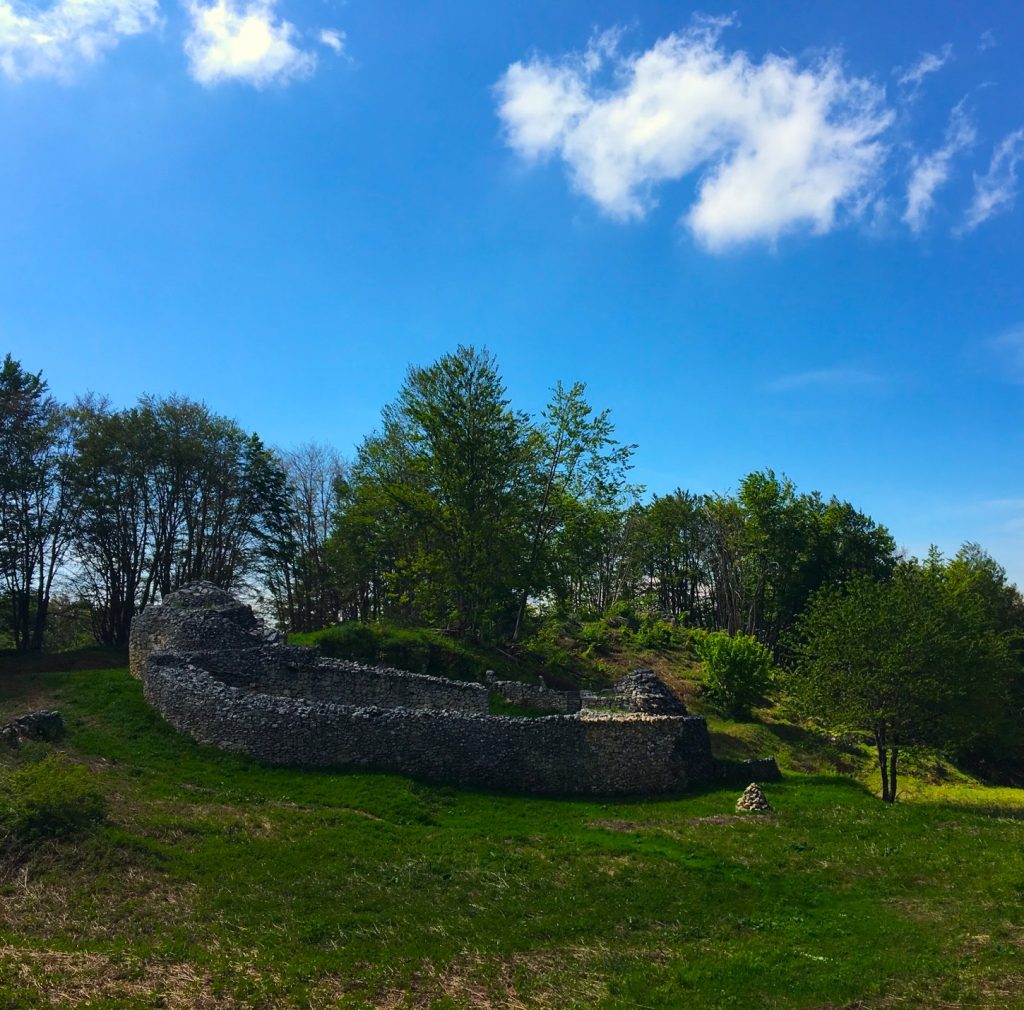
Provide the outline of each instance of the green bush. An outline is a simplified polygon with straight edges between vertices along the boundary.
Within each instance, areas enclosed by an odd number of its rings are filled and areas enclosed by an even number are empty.
[[[640,648],[656,650],[665,650],[673,647],[677,641],[677,630],[672,623],[661,618],[646,618],[640,622],[639,628],[631,634],[631,640],[633,644]]]
[[[106,807],[104,795],[96,785],[92,775],[84,766],[72,764],[61,755],[50,755],[41,761],[30,764],[0,777],[0,847],[6,848],[47,838],[65,838],[81,834],[104,818]]]
[[[640,625],[640,620],[636,613],[636,609],[632,602],[625,600],[619,600],[609,606],[602,616],[605,623],[610,627],[636,630]]]
[[[582,624],[576,634],[576,639],[583,647],[584,654],[589,655],[595,652],[606,652],[610,646],[612,641],[611,629],[604,618]]]
[[[716,631],[693,636],[694,645],[698,656],[704,663],[704,679],[703,694],[719,709],[734,718],[748,718],[751,706],[766,692],[772,681],[771,653],[752,636],[740,634],[731,636],[724,632]]]

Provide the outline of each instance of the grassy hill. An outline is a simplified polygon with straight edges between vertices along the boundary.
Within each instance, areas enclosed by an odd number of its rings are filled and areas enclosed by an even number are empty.
[[[988,788],[946,769],[921,769],[895,808],[876,800],[864,754],[760,713],[757,723],[710,722],[719,754],[778,753],[785,780],[765,788],[776,813],[765,817],[734,815],[737,788],[649,800],[537,799],[437,787],[394,776],[273,769],[196,745],[173,731],[143,702],[140,686],[123,669],[8,673],[0,676],[0,720],[42,705],[61,708],[69,731],[59,749],[87,769],[108,800],[107,822],[77,838],[7,848],[0,865],[0,1007],[329,1008],[750,1008],[1024,1007],[1024,791]],[[1,756],[4,775],[54,748],[33,745]],[[679,686],[693,701],[693,670],[662,656]]]

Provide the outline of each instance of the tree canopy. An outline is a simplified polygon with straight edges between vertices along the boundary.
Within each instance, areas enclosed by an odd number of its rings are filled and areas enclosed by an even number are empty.
[[[843,586],[827,586],[817,593],[796,626],[793,645],[796,661],[786,680],[790,700],[800,714],[834,732],[864,735],[876,749],[883,799],[893,803],[898,793],[899,758],[902,753],[925,750],[951,753],[967,745],[983,728],[984,715],[1003,703],[1013,658],[1006,635],[993,624],[991,612],[980,595],[934,552],[923,562],[903,560],[887,580],[859,574]]]

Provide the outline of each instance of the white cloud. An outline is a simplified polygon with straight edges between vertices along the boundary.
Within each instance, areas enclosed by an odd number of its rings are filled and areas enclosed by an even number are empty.
[[[980,36],[977,48],[979,52],[984,52],[998,45],[996,38],[991,29],[984,31]]]
[[[910,86],[916,89],[927,75],[936,72],[946,65],[952,57],[953,48],[951,44],[947,42],[938,53],[923,53],[915,64],[906,69],[896,68],[902,74],[898,79],[898,83],[903,86]]]
[[[996,147],[988,171],[983,175],[974,174],[975,192],[964,221],[958,232],[962,233],[971,231],[993,216],[1013,208],[1018,188],[1017,168],[1024,157],[1024,129],[1018,129],[1003,138]]]
[[[341,53],[344,48],[345,42],[345,33],[341,31],[333,29],[322,29],[319,34],[319,41],[330,48],[337,53]]]
[[[290,22],[277,18],[274,0],[255,0],[245,3],[234,0],[216,0],[211,5],[189,2],[188,10],[193,24],[185,43],[185,50],[190,62],[190,73],[200,84],[211,85],[234,79],[260,87],[273,82],[285,82],[312,74],[316,64],[316,56],[299,48],[295,43],[296,29]]]
[[[683,34],[671,34],[640,55],[618,56],[614,36],[604,35],[584,53],[552,60],[537,56],[511,65],[495,87],[507,144],[529,161],[556,155],[564,160],[575,186],[614,218],[642,218],[654,204],[655,186],[703,170],[696,199],[683,220],[700,243],[714,250],[754,240],[770,241],[801,226],[820,234],[832,230],[841,211],[858,214],[875,182],[887,149],[879,138],[893,121],[880,88],[865,80],[846,76],[835,56],[803,68],[793,59],[770,55],[756,64],[743,51],[726,52],[718,43],[724,22],[703,20]],[[605,68],[612,71],[606,82],[597,76]]]
[[[853,367],[840,366],[832,368],[814,370],[791,374],[782,376],[768,383],[766,388],[772,392],[787,392],[802,389],[816,388],[830,390],[873,387],[882,387],[886,380],[878,374]]]
[[[907,206],[903,218],[914,233],[921,231],[934,204],[934,194],[949,178],[951,161],[956,155],[972,146],[976,139],[976,131],[964,109],[964,99],[952,109],[943,145],[928,155],[916,157],[912,164],[913,171],[907,188]]]
[[[0,0],[0,72],[13,80],[47,75],[68,81],[82,67],[95,62],[124,38],[149,31],[161,23],[158,0],[61,0],[46,9],[19,6],[15,7],[10,0]]]

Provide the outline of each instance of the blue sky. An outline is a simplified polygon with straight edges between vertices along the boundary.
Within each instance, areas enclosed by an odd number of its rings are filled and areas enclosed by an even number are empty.
[[[913,552],[977,539],[1024,585],[1024,196],[1024,9],[1019,2],[760,4],[388,2],[69,0],[39,6],[0,0],[0,200],[0,330],[6,350],[44,376],[62,399],[93,389],[127,404],[143,392],[192,394],[281,447],[321,439],[350,454],[396,392],[409,362],[426,363],[464,342],[495,351],[516,406],[539,410],[555,380],[583,380],[596,407],[611,407],[622,439],[638,443],[636,478],[650,489],[728,490],[747,471],[767,466],[867,510]]]

